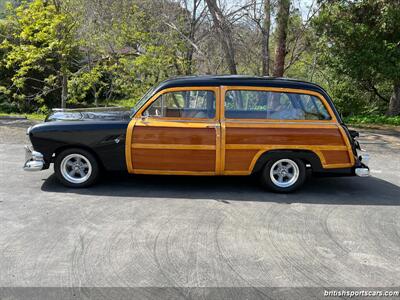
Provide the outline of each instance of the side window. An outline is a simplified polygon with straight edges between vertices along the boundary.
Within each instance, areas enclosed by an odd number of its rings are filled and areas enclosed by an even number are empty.
[[[302,107],[306,116],[306,119],[327,120],[331,119],[331,118],[328,112],[323,104],[320,99],[314,96],[308,95],[300,95],[299,98],[300,104]]]
[[[161,95],[150,105],[143,114],[149,116],[158,117],[181,118],[215,118],[215,95],[213,91],[191,90],[187,91],[169,92]]]
[[[229,90],[225,96],[225,117],[233,119],[269,119],[292,120],[329,120],[331,118],[325,107],[319,98],[310,95],[293,93],[286,93],[246,90]]]

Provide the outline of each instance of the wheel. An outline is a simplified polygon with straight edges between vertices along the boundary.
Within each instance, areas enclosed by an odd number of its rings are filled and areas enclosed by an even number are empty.
[[[294,191],[304,184],[306,177],[306,169],[305,165],[301,160],[292,158],[274,158],[267,162],[261,174],[261,182],[263,186],[275,192],[281,192],[286,193]]]
[[[59,181],[64,185],[68,187],[80,188],[81,187],[87,187],[95,183],[99,176],[99,166],[97,161],[95,157],[90,153],[82,149],[76,148],[73,148],[62,151],[60,154],[58,154],[55,160],[54,167],[55,173]]]

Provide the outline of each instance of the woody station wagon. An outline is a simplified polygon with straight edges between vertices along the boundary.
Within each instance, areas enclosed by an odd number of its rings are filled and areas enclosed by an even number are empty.
[[[26,146],[27,158],[23,169],[30,171],[47,169],[53,162],[56,175],[60,182],[69,187],[85,187],[95,183],[101,170],[116,171],[124,170],[133,174],[198,175],[242,175],[259,174],[262,184],[274,191],[291,192],[303,184],[307,173],[317,174],[368,176],[367,155],[363,154],[356,139],[358,132],[348,130],[326,92],[319,86],[311,83],[281,78],[234,76],[194,76],[167,80],[147,92],[132,110],[56,110],[42,123],[29,128],[28,134],[34,148]]]

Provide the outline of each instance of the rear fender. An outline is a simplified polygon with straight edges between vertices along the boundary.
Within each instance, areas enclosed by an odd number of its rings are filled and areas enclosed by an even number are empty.
[[[319,172],[323,171],[322,164],[317,154],[311,151],[307,150],[287,150],[281,149],[283,150],[273,150],[267,151],[260,156],[255,165],[252,171],[254,173],[261,171],[263,167],[267,162],[268,160],[276,158],[283,158],[281,157],[297,159],[303,160],[305,164],[310,164],[313,172]]]

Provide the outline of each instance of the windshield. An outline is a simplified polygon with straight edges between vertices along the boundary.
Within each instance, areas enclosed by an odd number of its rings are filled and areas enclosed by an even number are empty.
[[[152,95],[156,87],[153,87],[149,89],[143,96],[134,106],[131,110],[131,112],[130,117],[132,118],[136,113],[149,99]]]

